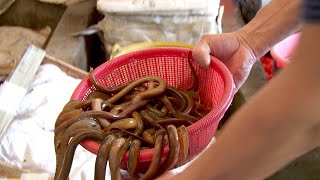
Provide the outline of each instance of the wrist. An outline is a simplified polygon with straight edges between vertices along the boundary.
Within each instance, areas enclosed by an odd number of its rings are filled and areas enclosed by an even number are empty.
[[[264,42],[261,38],[252,36],[252,33],[243,28],[235,32],[236,35],[240,44],[246,49],[250,56],[253,62],[251,63],[255,63],[256,60],[263,56],[266,51],[267,48]]]
[[[278,0],[270,3],[270,4],[259,10],[255,17],[245,26],[237,31],[241,42],[252,52],[253,56],[257,59],[263,56],[267,52],[276,44],[291,34],[297,31],[301,27],[301,23],[299,21],[298,15],[300,11],[300,0]]]

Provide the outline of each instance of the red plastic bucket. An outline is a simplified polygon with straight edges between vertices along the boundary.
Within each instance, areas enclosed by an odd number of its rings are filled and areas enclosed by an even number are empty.
[[[268,80],[271,80],[278,70],[283,68],[290,63],[290,58],[294,53],[298,44],[300,39],[301,33],[295,33],[277,44],[270,49],[270,53],[268,53],[260,59],[265,75]]]
[[[188,55],[191,49],[173,47],[167,48],[151,48],[130,53],[118,57],[108,61],[98,67],[93,71],[93,75],[100,84],[107,86],[113,86],[128,82],[145,76],[152,75],[159,76],[165,80],[170,85],[180,89],[186,89],[191,88],[194,82],[188,62]],[[197,155],[206,147],[214,135],[218,126],[220,120],[230,105],[234,94],[234,87],[232,75],[222,62],[213,57],[209,68],[202,69],[191,56],[191,61],[197,74],[199,81],[199,95],[202,103],[211,108],[211,112],[195,123],[187,127],[189,138],[189,161]],[[95,90],[88,77],[86,77],[79,84],[72,95],[71,99],[84,100],[89,94]],[[152,159],[154,149],[143,149],[140,153],[137,172],[144,172],[148,167]],[[97,142],[87,139],[80,144],[89,151],[96,154],[100,146]],[[128,152],[122,160],[121,167],[126,169],[126,164],[128,160]],[[164,159],[168,153],[168,145],[162,155]]]
[[[288,37],[271,48],[270,52],[272,57],[275,61],[278,68],[282,68],[289,64],[290,62],[290,58],[294,53],[298,44],[300,39],[301,33],[296,33]]]

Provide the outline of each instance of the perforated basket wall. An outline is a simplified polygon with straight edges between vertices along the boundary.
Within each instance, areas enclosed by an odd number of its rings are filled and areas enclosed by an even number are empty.
[[[174,48],[155,48],[138,51],[124,55],[109,61],[101,65],[94,70],[93,75],[100,84],[107,86],[114,86],[146,76],[151,75],[159,76],[166,80],[167,84],[182,89],[186,89],[191,88],[194,82],[188,62],[188,54],[191,49],[179,48]],[[234,87],[231,74],[225,66],[218,60],[212,57],[210,67],[205,69],[201,68],[191,56],[191,61],[199,79],[199,95],[202,103],[211,108],[211,112],[197,122],[187,128],[190,143],[189,152],[189,161],[197,155],[206,147],[214,135],[218,126],[220,120],[229,106],[232,100]],[[85,77],[75,90],[71,98],[72,99],[84,100],[94,89],[88,77]],[[140,151],[139,164],[137,165],[139,173],[146,170],[152,158],[153,149],[146,149]],[[85,140],[80,144],[89,151],[96,154],[99,148],[100,144],[90,140]],[[128,152],[122,160],[121,167],[126,169],[126,163],[128,159]],[[168,145],[162,154],[165,158],[168,153]]]

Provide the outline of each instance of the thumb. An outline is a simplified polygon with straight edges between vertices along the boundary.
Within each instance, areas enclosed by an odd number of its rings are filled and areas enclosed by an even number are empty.
[[[211,52],[210,47],[206,40],[203,37],[193,50],[192,54],[194,59],[198,62],[200,66],[204,68],[209,66],[210,64],[210,54]]]

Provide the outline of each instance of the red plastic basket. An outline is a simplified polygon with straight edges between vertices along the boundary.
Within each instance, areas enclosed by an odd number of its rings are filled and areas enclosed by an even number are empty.
[[[173,47],[169,48],[153,48],[142,50],[127,54],[111,60],[99,66],[93,71],[93,75],[98,82],[106,86],[114,86],[146,76],[151,75],[159,76],[166,80],[167,84],[180,89],[186,89],[191,88],[194,82],[188,62],[188,55],[190,49]],[[212,108],[211,112],[203,118],[187,128],[190,143],[189,152],[189,161],[197,155],[206,147],[214,135],[218,126],[220,120],[231,103],[234,92],[234,86],[232,77],[228,69],[218,60],[213,57],[209,68],[202,69],[191,56],[191,61],[199,79],[199,93],[202,103]],[[71,99],[84,100],[94,89],[87,76],[80,83],[73,93]],[[139,162],[137,172],[144,172],[148,167],[152,159],[153,149],[145,149],[140,151]],[[96,154],[101,145],[89,139],[84,141],[80,144],[89,151]],[[127,152],[121,163],[121,167],[126,169],[126,163],[128,160],[128,154]],[[168,145],[161,156],[166,157],[168,153]]]

